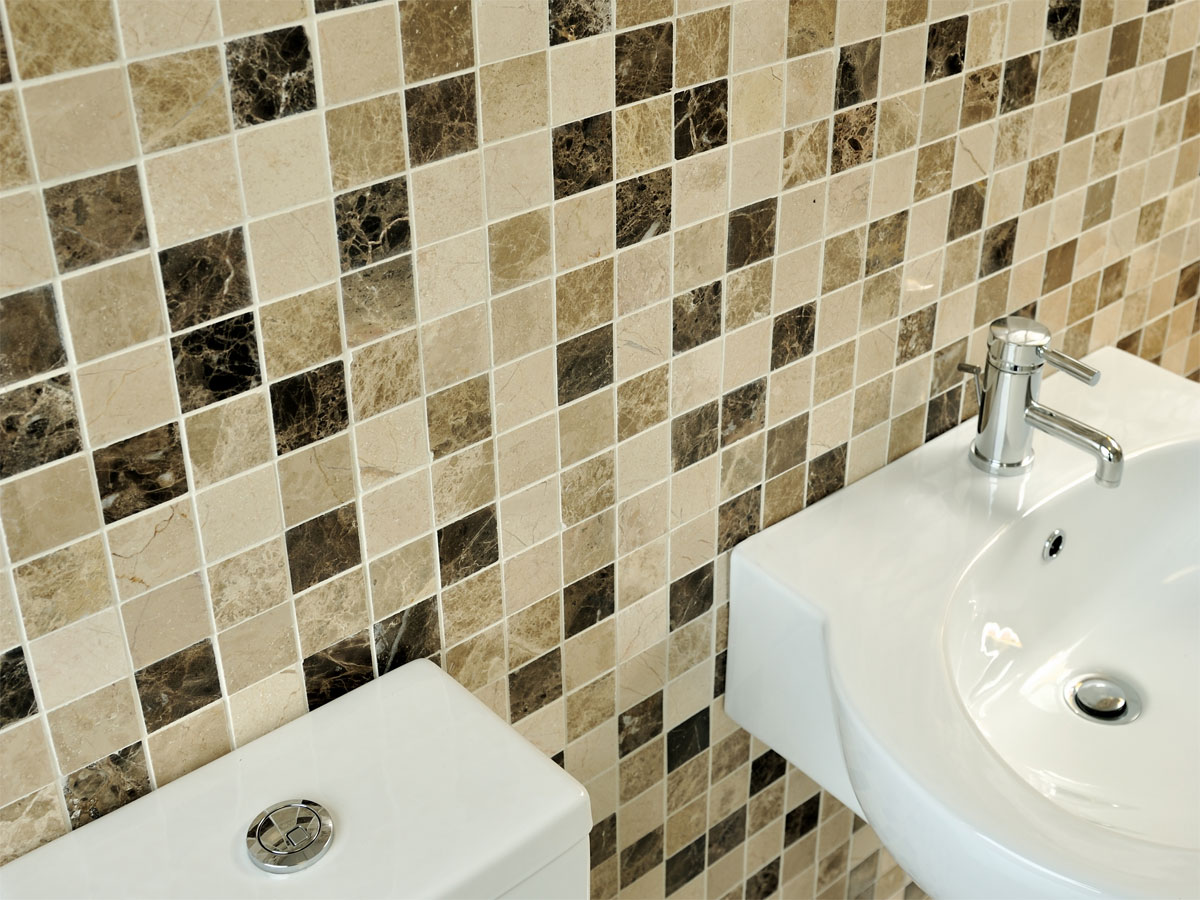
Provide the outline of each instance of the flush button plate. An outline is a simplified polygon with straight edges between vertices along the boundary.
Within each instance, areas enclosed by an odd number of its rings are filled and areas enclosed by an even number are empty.
[[[246,832],[247,851],[252,861],[260,869],[275,874],[287,874],[301,870],[315,863],[329,848],[333,835],[333,820],[327,809],[315,801],[301,799],[286,801],[272,805],[257,815]]]

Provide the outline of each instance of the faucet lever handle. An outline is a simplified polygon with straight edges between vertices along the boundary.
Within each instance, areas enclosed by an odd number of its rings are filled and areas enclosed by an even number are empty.
[[[973,376],[973,379],[978,405],[982,406],[983,402],[983,391],[981,379],[981,367],[964,362],[957,364],[957,370]]]
[[[1045,361],[1070,376],[1093,387],[1099,382],[1101,372],[1066,354],[1048,347],[1042,347],[1039,352]]]

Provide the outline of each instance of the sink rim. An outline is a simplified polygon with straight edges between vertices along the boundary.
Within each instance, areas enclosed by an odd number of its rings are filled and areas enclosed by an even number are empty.
[[[1028,474],[1014,478],[987,478],[970,466],[965,453],[975,425],[969,421],[799,515],[778,523],[735,549],[735,566],[752,566],[822,618],[838,733],[856,797],[884,842],[911,871],[921,845],[911,834],[950,828],[959,848],[995,863],[1016,864],[1026,885],[1039,878],[1047,890],[1091,896],[1101,884],[1106,891],[1168,895],[1194,889],[1200,882],[1200,854],[1115,834],[1066,812],[1035,791],[999,758],[959,706],[959,693],[945,673],[942,634],[945,607],[959,576],[1002,525],[1093,475],[1093,461],[1080,451],[1040,435],[1035,436],[1036,463]],[[1132,456],[1166,441],[1200,439],[1200,386],[1111,347],[1087,357],[1106,374],[1100,386],[1090,389],[1059,376],[1046,381],[1042,394],[1047,403],[1115,434]],[[849,554],[843,538],[849,533],[905,562],[882,576]],[[798,588],[797,542],[812,544],[810,558],[831,560],[805,569],[804,589]],[[896,492],[900,503],[871,502],[880,489]],[[913,553],[910,533],[921,533],[928,552]],[[891,821],[896,804],[907,805],[905,823]],[[876,598],[899,593],[913,601],[882,603]],[[1136,861],[1135,871],[1158,873],[1134,878],[1125,871]],[[1145,391],[1155,391],[1156,404],[1144,403]]]

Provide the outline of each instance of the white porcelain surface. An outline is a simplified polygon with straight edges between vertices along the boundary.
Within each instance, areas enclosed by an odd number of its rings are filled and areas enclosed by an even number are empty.
[[[591,823],[588,795],[579,784],[431,662],[419,661],[402,667],[102,818],[0,868],[0,897],[82,897],[215,898],[588,896],[587,836]],[[334,840],[328,852],[309,869],[285,876],[266,874],[253,866],[245,851],[245,830],[255,815],[273,802],[309,798],[325,805],[335,818]]]
[[[963,424],[906,457],[745,542],[732,554],[727,709],[734,718],[864,814],[896,857],[926,890],[943,897],[1200,897],[1200,386],[1111,348],[1088,357],[1104,375],[1095,389],[1058,375],[1043,384],[1042,402],[1113,434],[1126,449],[1125,481],[1115,492],[1093,484],[1090,456],[1038,433],[1032,472],[1016,478],[989,478],[968,465],[966,454],[975,423]],[[1145,705],[1139,719],[1123,726],[1090,722],[1069,711],[1061,687],[1070,674],[1091,671],[1122,677],[1137,688]],[[1052,563],[1041,560],[1042,543],[1055,527],[1066,532],[1064,552]]]

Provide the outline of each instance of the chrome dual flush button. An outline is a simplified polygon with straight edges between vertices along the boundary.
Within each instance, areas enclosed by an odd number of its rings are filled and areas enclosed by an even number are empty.
[[[301,870],[315,863],[329,848],[333,835],[333,823],[331,815],[322,805],[310,800],[300,799],[287,801],[273,805],[256,816],[246,834],[247,851],[252,861],[259,868],[272,874],[287,874]]]

